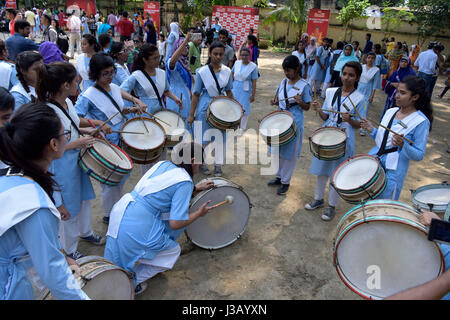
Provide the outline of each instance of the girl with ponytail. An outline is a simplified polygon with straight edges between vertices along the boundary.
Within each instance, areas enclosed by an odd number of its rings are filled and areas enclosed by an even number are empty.
[[[0,129],[0,157],[10,168],[0,170],[0,207],[5,208],[0,216],[0,294],[3,299],[34,299],[34,291],[27,274],[35,273],[56,299],[90,299],[79,287],[70,289],[67,284],[76,282],[68,265],[77,263],[71,259],[66,258],[60,248],[58,237],[59,220],[64,219],[54,205],[52,197],[55,186],[55,182],[48,170],[52,162],[63,155],[66,145],[66,140],[70,134],[65,130],[54,110],[42,103],[32,103],[23,106],[15,112],[13,118]]]
[[[402,188],[409,166],[410,160],[416,161],[420,161],[425,157],[427,139],[433,120],[433,113],[430,101],[430,97],[426,89],[426,83],[422,78],[415,76],[406,76],[399,84],[397,89],[396,102],[397,107],[388,109],[382,119],[381,124],[391,129],[398,134],[393,134],[381,127],[374,128],[370,122],[363,119],[360,124],[364,129],[371,133],[371,137],[375,139],[376,145],[369,153],[378,156],[386,172],[387,185],[385,190],[379,198],[396,200],[399,198]],[[411,144],[401,137],[406,137],[415,143]],[[407,128],[401,125],[400,120],[404,124]]]
[[[36,101],[37,97],[35,90],[38,80],[38,76],[37,74],[38,70],[43,63],[43,59],[42,55],[35,51],[24,51],[19,54],[16,59],[16,63],[17,77],[19,79],[19,83],[12,87],[11,92],[15,99],[15,111],[24,104]]]
[[[96,197],[88,175],[84,172],[78,164],[78,160],[81,148],[90,148],[94,142],[94,137],[85,134],[89,134],[94,130],[87,119],[79,118],[71,101],[68,97],[74,95],[78,88],[78,76],[74,65],[62,62],[55,62],[48,65],[43,65],[39,72],[39,83],[36,89],[40,101],[44,102],[56,112],[65,130],[70,131],[71,135],[62,157],[52,162],[49,171],[52,172],[60,190],[54,193],[55,204],[60,213],[70,215],[70,219],[61,223],[60,228],[60,240],[62,247],[69,256],[75,260],[83,257],[77,250],[78,238],[97,244],[102,244],[106,241],[100,236],[94,234],[91,225],[91,209],[90,200]],[[111,128],[106,124],[105,132],[111,133]],[[94,124],[101,125],[101,121],[93,119]]]
[[[95,81],[90,80],[89,75],[89,64],[91,59],[93,55],[101,50],[101,48],[97,41],[95,37],[89,34],[82,35],[81,46],[82,54],[78,56],[77,61],[76,68],[78,72],[82,79],[81,88],[83,93],[85,91],[95,83]]]

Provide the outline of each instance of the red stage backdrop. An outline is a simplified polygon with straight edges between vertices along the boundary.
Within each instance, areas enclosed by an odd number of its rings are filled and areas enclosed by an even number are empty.
[[[219,17],[219,24],[230,33],[236,36],[234,44],[237,50],[243,41],[247,41],[247,35],[249,34],[250,28],[253,28],[255,36],[256,36],[258,32],[259,16],[259,8],[245,8],[241,7],[221,6],[214,6],[212,15],[211,26],[215,23],[215,17]]]
[[[71,6],[78,6],[83,12],[84,10],[89,17],[92,14],[96,15],[96,5],[95,0],[66,0],[66,6],[67,8]]]
[[[159,2],[153,1],[144,1],[144,20],[148,19],[147,18],[147,13],[152,18],[153,22],[154,25],[159,35],[160,21],[160,6]]]
[[[314,36],[319,44],[321,44],[323,39],[325,38],[327,34],[330,12],[329,10],[311,9],[309,12],[307,28],[307,32],[310,37]]]
[[[5,8],[10,8],[17,9],[16,2],[15,0],[6,0],[5,6],[7,7]]]

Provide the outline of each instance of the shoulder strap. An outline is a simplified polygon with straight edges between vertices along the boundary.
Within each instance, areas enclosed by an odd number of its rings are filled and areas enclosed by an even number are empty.
[[[341,99],[342,91],[342,87],[339,87],[335,92],[333,98],[332,97],[332,102],[331,107],[333,107],[337,99],[338,103],[338,110],[340,113]],[[337,122],[338,124],[342,122],[342,119],[340,114],[338,114],[338,118]]]
[[[49,100],[49,102],[53,104],[64,113],[64,114],[70,121],[72,125],[76,130],[81,137],[81,133],[79,129],[74,121],[70,116],[63,106],[56,101],[54,100]]]
[[[218,92],[218,95],[221,95],[222,91],[222,88],[220,86],[214,71],[211,65],[209,64],[208,63],[208,67],[215,81]]]
[[[287,110],[288,108],[289,110],[290,105],[289,100],[286,98],[288,98],[287,91],[287,84],[288,80],[286,79],[285,79],[283,88],[284,92],[284,98],[288,100],[285,100]]]
[[[149,74],[144,70],[141,70],[142,72],[149,81],[152,86],[152,87],[154,91],[157,96],[159,103],[162,109],[163,108],[164,108],[161,97],[155,83],[154,82],[151,78]]]
[[[106,96],[107,96],[114,106],[120,113],[122,116],[122,117],[126,119],[126,117],[123,112],[120,108],[116,101],[101,87],[97,84],[95,84],[94,87],[101,92]]]
[[[383,138],[382,143],[378,152],[377,155],[379,157],[384,154],[397,151],[398,148],[397,147],[386,150],[386,146],[388,138],[389,132],[389,131],[385,129],[384,135]],[[389,128],[391,128],[393,121],[397,113],[400,109],[398,109],[393,115],[389,122],[387,126]]]

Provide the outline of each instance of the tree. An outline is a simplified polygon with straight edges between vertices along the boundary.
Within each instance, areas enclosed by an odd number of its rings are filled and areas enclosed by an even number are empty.
[[[393,31],[399,27],[403,21],[412,21],[414,17],[412,13],[408,10],[403,9],[393,8],[393,4],[391,0],[383,1],[382,7],[383,5],[382,13],[383,11],[382,21],[385,26],[385,38]]]
[[[338,16],[339,21],[345,26],[344,33],[344,41],[346,40],[347,34],[347,30],[353,20],[364,16],[364,10],[371,5],[368,0],[349,0],[346,6],[341,9]]]
[[[411,10],[414,16],[414,21],[418,23],[419,27],[418,31],[423,43],[428,37],[437,35],[441,32],[445,33],[450,27],[450,21],[449,17],[450,7],[450,2],[447,0],[409,0],[408,6]]]
[[[287,47],[288,40],[288,36],[290,31],[290,27],[291,23],[297,26],[299,33],[301,34],[306,21],[306,13],[305,9],[306,1],[304,0],[287,0],[286,5],[276,9],[270,12],[263,21],[263,24],[273,24],[277,21],[287,21],[288,25],[285,38],[285,47]]]

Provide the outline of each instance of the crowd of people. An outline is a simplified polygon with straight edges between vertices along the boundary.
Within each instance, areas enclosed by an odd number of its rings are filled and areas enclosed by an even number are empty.
[[[63,18],[53,11],[27,10],[22,17],[12,9],[7,9],[12,26],[10,38],[0,42],[0,169],[0,206],[9,208],[8,214],[0,217],[0,267],[0,291],[4,299],[30,299],[34,294],[26,275],[32,267],[56,299],[89,299],[81,289],[69,289],[64,285],[74,277],[66,268],[84,255],[78,251],[78,239],[105,246],[105,257],[134,275],[135,294],[145,291],[147,279],[174,266],[181,250],[177,240],[184,228],[213,209],[208,202],[189,214],[189,204],[193,195],[213,187],[212,180],[194,187],[193,176],[199,172],[210,176],[211,172],[204,159],[204,148],[214,140],[207,131],[214,128],[207,117],[209,104],[218,95],[235,99],[244,108],[237,136],[245,133],[260,74],[258,67],[258,41],[252,30],[238,48],[228,31],[221,26],[218,17],[209,29],[200,22],[183,33],[177,22],[171,22],[169,35],[158,34],[150,18],[144,23],[142,14],[135,14],[131,20],[127,11],[121,12],[119,20],[112,11],[107,17],[69,14],[61,31]],[[279,168],[275,178],[267,184],[278,187],[277,194],[286,195],[302,148],[304,113],[312,107],[325,126],[341,128],[347,135],[345,156],[332,162],[312,157],[310,173],[318,177],[313,200],[304,206],[308,211],[323,207],[325,189],[335,169],[355,153],[355,131],[373,138],[376,145],[369,154],[378,156],[386,171],[387,186],[380,198],[398,200],[410,162],[423,160],[433,119],[430,97],[434,86],[433,76],[441,66],[443,45],[436,43],[430,44],[429,50],[421,53],[414,48],[411,58],[398,43],[391,49],[372,43],[369,33],[362,52],[357,41],[349,44],[339,41],[333,50],[333,40],[325,37],[320,45],[303,33],[293,53],[284,59],[282,66],[285,75],[270,102],[282,111],[289,111],[296,124],[297,131],[294,139],[279,148]],[[153,163],[140,166],[142,177],[130,194],[122,194],[126,176],[119,185],[101,184],[101,199],[104,213],[103,222],[108,225],[107,237],[94,233],[91,224],[91,202],[96,196],[88,174],[77,164],[81,149],[93,147],[96,138],[104,139],[117,146],[120,142],[120,131],[125,122],[146,113],[151,115],[164,108],[180,114],[190,135],[200,137],[192,142],[181,142],[172,150],[182,158],[181,164],[166,160],[167,150]],[[383,88],[388,94],[381,121],[384,126],[395,129],[395,136],[382,127],[376,127],[365,119],[377,89]],[[335,216],[339,195],[330,183],[328,203],[322,215],[322,220],[329,221]],[[221,177],[226,152],[225,134],[221,151],[216,150],[213,175]],[[201,62],[201,48],[208,50],[208,62],[203,66]],[[36,25],[42,26],[40,34],[34,32]],[[408,124],[407,129],[400,126],[400,122]],[[325,99],[321,105],[317,96]],[[404,141],[405,136],[415,144]]]

